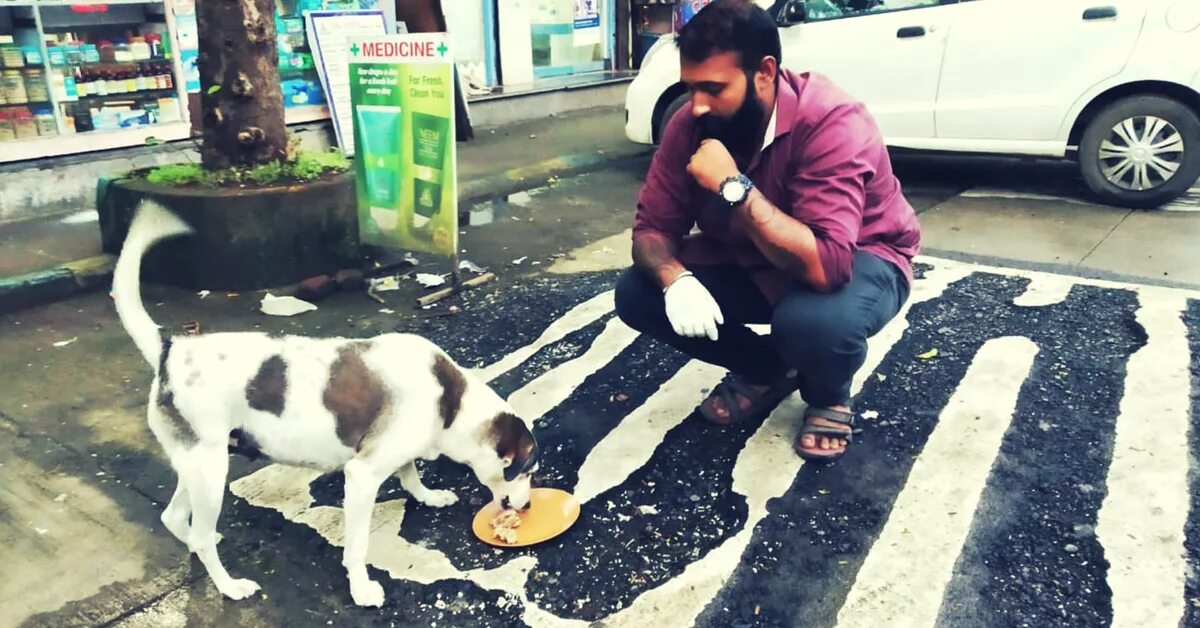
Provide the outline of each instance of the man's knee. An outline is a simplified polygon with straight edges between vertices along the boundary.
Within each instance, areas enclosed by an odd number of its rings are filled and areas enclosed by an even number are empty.
[[[772,320],[772,336],[779,350],[789,362],[825,356],[836,353],[852,353],[865,347],[866,341],[865,326],[859,321],[836,308],[819,307],[812,303],[790,302],[786,300],[776,308]]]
[[[662,293],[645,274],[636,268],[629,268],[619,278],[616,285],[614,298],[616,314],[628,326],[639,331],[644,331],[650,321],[665,315]]]

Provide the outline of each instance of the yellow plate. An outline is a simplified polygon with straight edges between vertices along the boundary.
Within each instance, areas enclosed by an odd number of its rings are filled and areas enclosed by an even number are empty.
[[[511,545],[494,537],[490,522],[502,511],[498,504],[491,502],[477,513],[472,524],[473,532],[481,540],[496,547],[523,547],[543,542],[561,534],[571,527],[580,515],[580,503],[569,493],[555,488],[534,488],[530,495],[531,507],[519,513],[522,524],[514,530],[517,535],[517,541]]]

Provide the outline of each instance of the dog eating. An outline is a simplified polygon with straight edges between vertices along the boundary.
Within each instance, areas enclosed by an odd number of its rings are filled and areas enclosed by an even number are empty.
[[[382,606],[384,589],[369,577],[365,564],[372,512],[379,487],[393,473],[413,499],[432,507],[445,507],[458,500],[453,492],[425,487],[414,461],[445,456],[468,467],[504,508],[528,509],[531,477],[538,467],[538,446],[528,427],[507,402],[431,342],[416,335],[391,333],[367,339],[284,337],[248,332],[163,336],[139,296],[142,259],[155,243],[191,233],[189,225],[158,204],[143,201],[131,224],[114,273],[114,300],[121,323],[154,371],[146,418],[177,476],[177,486],[161,517],[164,527],[198,556],[218,591],[234,600],[245,599],[260,588],[253,580],[231,577],[218,556],[216,527],[228,475],[228,451],[233,445],[280,463],[345,472],[343,561],[355,605]]]

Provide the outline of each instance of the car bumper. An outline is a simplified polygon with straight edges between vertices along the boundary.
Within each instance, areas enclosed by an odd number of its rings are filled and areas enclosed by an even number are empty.
[[[646,75],[639,74],[628,86],[625,105],[625,135],[631,141],[644,144],[653,144],[653,115],[655,107],[664,88]]]

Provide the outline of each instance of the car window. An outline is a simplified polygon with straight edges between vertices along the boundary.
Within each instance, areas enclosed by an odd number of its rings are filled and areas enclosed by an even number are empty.
[[[808,0],[805,4],[805,22],[816,22],[879,13],[936,6],[943,4],[945,0]]]

